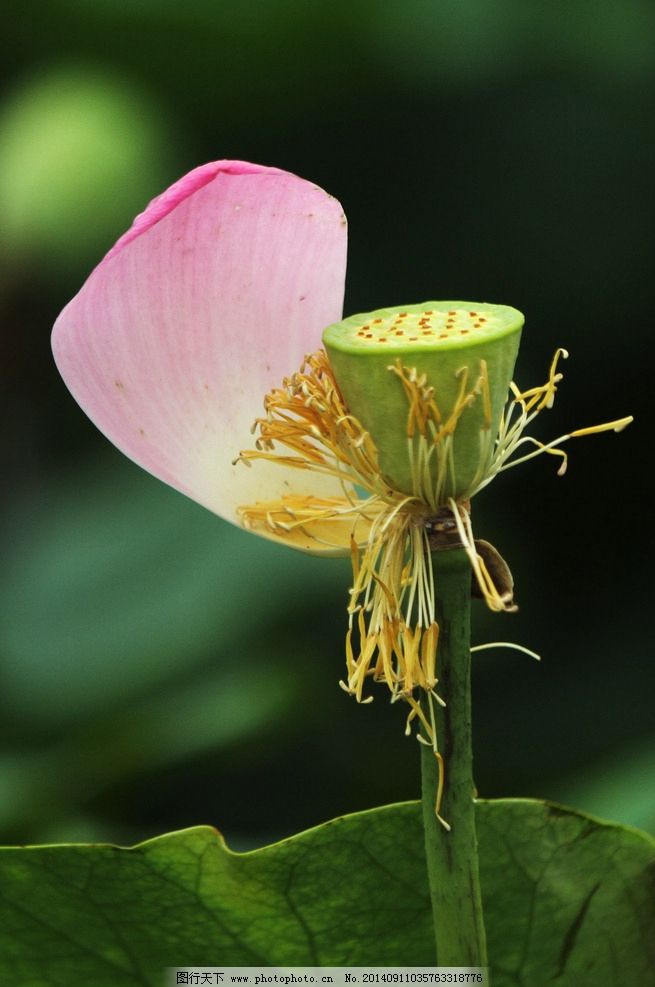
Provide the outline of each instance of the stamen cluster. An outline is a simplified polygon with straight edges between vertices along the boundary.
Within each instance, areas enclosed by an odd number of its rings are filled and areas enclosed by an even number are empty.
[[[393,702],[400,699],[409,704],[406,732],[410,734],[412,721],[419,722],[418,740],[433,746],[443,786],[443,763],[438,750],[433,702],[438,702],[438,628],[429,532],[431,518],[444,507],[450,510],[483,598],[492,610],[515,610],[510,594],[498,590],[482,555],[476,550],[469,513],[469,498],[484,487],[500,472],[544,452],[562,457],[559,473],[564,471],[567,457],[558,445],[572,437],[626,427],[630,418],[575,431],[545,444],[523,432],[543,408],[551,408],[561,376],[557,365],[566,352],[560,349],[555,354],[546,383],[522,392],[513,382],[497,436],[491,435],[489,385],[484,359],[470,388],[468,367],[459,371],[459,394],[447,417],[440,412],[435,389],[425,376],[398,360],[387,368],[401,383],[407,400],[406,434],[412,481],[412,494],[395,490],[381,473],[375,443],[346,406],[324,350],[306,357],[302,368],[265,396],[265,416],[255,421],[256,449],[242,452],[238,459],[248,465],[262,459],[336,478],[343,495],[330,497],[292,495],[239,508],[243,526],[295,545],[299,542],[318,554],[351,552],[354,581],[349,595],[346,646],[346,679],[339,684],[361,704],[373,700],[363,692],[367,678],[387,684]],[[461,414],[477,400],[483,405],[478,464],[471,487],[458,500],[449,495],[455,487],[453,446]],[[513,455],[526,443],[536,448],[525,455]]]

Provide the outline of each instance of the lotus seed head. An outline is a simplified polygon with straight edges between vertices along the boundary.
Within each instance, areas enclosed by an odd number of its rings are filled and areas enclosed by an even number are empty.
[[[369,433],[378,451],[382,473],[391,487],[426,500],[435,507],[446,503],[449,497],[465,498],[471,495],[490,461],[515,363],[524,316],[511,306],[459,301],[437,301],[353,316],[326,328],[322,338],[347,407]]]

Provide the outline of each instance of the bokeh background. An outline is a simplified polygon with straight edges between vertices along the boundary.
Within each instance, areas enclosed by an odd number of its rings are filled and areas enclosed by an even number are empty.
[[[346,312],[444,297],[504,302],[524,309],[528,320],[516,379],[526,385],[542,381],[556,344],[572,351],[556,407],[540,422],[538,435],[548,436],[632,412],[637,420],[627,432],[572,443],[569,473],[561,479],[547,457],[503,476],[475,504],[476,532],[497,544],[514,569],[520,613],[493,617],[476,604],[474,639],[518,641],[543,654],[542,664],[511,651],[484,652],[475,658],[476,775],[481,795],[540,795],[647,828],[655,827],[654,673],[648,468],[652,454],[653,262],[655,143],[655,6],[648,0],[495,0],[262,0],[237,4],[214,0],[27,0],[4,11],[0,116],[0,359],[3,461],[0,591],[0,841],[95,840],[131,842],[201,821],[218,825],[235,848],[250,847],[350,811],[417,796],[418,746],[403,736],[403,713],[380,692],[372,706],[358,707],[340,691],[349,564],[303,557],[233,529],[124,460],[85,419],[57,377],[49,351],[49,331],[57,313],[144,203],[182,173],[205,160],[232,156],[280,166],[314,180],[342,200],[351,224]]]

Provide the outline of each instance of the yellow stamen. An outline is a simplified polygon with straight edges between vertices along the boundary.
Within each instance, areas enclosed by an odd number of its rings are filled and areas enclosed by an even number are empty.
[[[568,434],[568,438],[580,437],[599,433],[607,431],[621,432],[626,427],[634,420],[633,416],[627,416],[620,419],[599,425],[578,429]]]
[[[408,456],[413,483],[413,495],[434,513],[445,503],[444,491],[453,487],[454,470],[453,439],[461,414],[482,394],[486,436],[485,443],[489,443],[487,423],[491,416],[490,396],[486,361],[480,361],[479,375],[473,387],[467,390],[469,370],[466,366],[459,371],[460,387],[453,408],[445,422],[434,397],[434,388],[428,384],[426,374],[418,375],[415,368],[408,368],[398,359],[389,369],[401,382],[408,401],[408,414],[406,428],[408,440]]]
[[[324,350],[307,357],[303,367],[265,397],[265,415],[254,424],[258,435],[255,449],[242,452],[239,459],[248,466],[257,458],[337,478],[343,496],[324,498],[291,494],[276,501],[243,506],[239,511],[243,526],[307,550],[320,553],[341,552],[351,555],[353,578],[348,607],[349,619],[345,645],[347,678],[338,685],[362,704],[373,700],[363,694],[367,678],[386,684],[392,703],[402,698],[409,706],[406,733],[417,720],[419,741],[432,747],[440,770],[435,812],[444,826],[450,828],[440,814],[446,771],[437,743],[434,702],[446,705],[436,692],[439,629],[436,619],[436,595],[426,524],[440,509],[448,506],[486,604],[495,611],[516,609],[508,594],[499,592],[483,559],[475,548],[468,501],[501,471],[545,453],[561,457],[560,474],[566,469],[567,456],[558,446],[569,439],[627,427],[631,417],[577,430],[545,443],[523,433],[542,409],[551,407],[562,375],[557,366],[568,352],[557,349],[545,384],[521,392],[513,382],[496,438],[491,433],[491,398],[486,363],[481,360],[477,380],[469,389],[469,367],[459,371],[459,392],[451,413],[444,419],[427,376],[397,362],[388,369],[401,382],[407,399],[407,451],[412,477],[412,495],[391,489],[380,473],[377,450],[371,437],[347,410]],[[446,491],[455,489],[454,442],[461,414],[478,398],[483,404],[483,424],[480,430],[480,461],[471,487],[455,502]],[[517,456],[517,450],[527,444],[533,451]],[[421,694],[427,697],[428,717],[420,701]]]
[[[610,431],[620,432],[634,420],[629,416],[594,426],[574,430],[546,443],[524,433],[529,425],[543,409],[552,407],[559,382],[563,379],[563,375],[558,369],[560,358],[566,359],[569,355],[565,349],[558,348],[550,365],[548,380],[542,385],[521,392],[513,381],[510,386],[511,398],[508,402],[501,418],[499,433],[484,469],[474,483],[469,496],[473,496],[491,482],[498,473],[534,458],[543,453],[556,456],[562,460],[557,475],[565,475],[568,456],[559,446],[570,439]],[[515,457],[517,449],[526,444],[535,446],[532,452]]]
[[[455,519],[460,539],[469,559],[475,577],[485,602],[490,609],[497,612],[504,611],[515,612],[518,608],[506,594],[501,595],[495,585],[483,559],[476,551],[470,519],[468,512],[463,506],[458,504],[451,498],[449,504]]]

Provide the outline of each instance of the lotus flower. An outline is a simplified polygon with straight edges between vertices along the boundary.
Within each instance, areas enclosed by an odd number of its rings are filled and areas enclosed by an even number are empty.
[[[511,586],[500,592],[472,536],[467,501],[500,471],[545,451],[566,458],[558,446],[571,436],[625,427],[629,418],[578,431],[544,444],[522,433],[538,412],[551,405],[560,379],[558,350],[545,385],[521,392],[513,383],[510,402],[504,407],[523,318],[515,309],[481,303],[438,302],[341,319],[346,257],[346,221],[339,203],[316,185],[281,170],[234,161],[218,161],[195,169],[152,202],[107,254],[57,320],[53,333],[54,355],[62,377],[85,412],[115,445],[141,466],[217,514],[262,535],[317,554],[353,554],[354,582],[350,592],[346,690],[361,702],[367,677],[386,682],[393,697],[407,701],[425,739],[437,753],[436,734],[415,693],[437,700],[435,592],[430,561],[433,532],[449,524],[466,549],[483,595],[493,609],[511,608]],[[255,448],[243,452],[266,394],[265,415],[259,419]],[[329,356],[319,347],[322,329]]]

